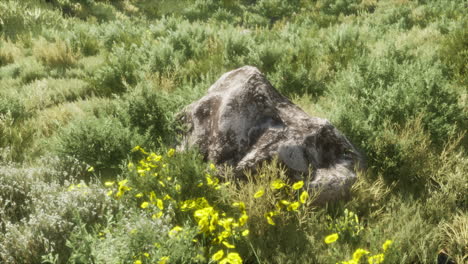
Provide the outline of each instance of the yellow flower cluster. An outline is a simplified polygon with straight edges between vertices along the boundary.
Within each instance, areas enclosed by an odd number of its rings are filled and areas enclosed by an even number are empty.
[[[117,185],[117,191],[114,196],[117,199],[121,198],[124,194],[132,189],[132,188],[127,185],[128,184],[128,180],[126,179],[123,180],[118,182]],[[113,187],[115,184],[116,183],[112,181],[110,182],[105,182],[105,186],[108,187]],[[114,190],[110,189],[107,193],[108,196],[112,196],[114,194]]]
[[[384,262],[385,256],[384,254],[390,247],[394,241],[390,240],[386,240],[382,246],[384,253],[383,253],[373,255],[368,257],[367,259],[369,264],[379,264]],[[357,248],[353,254],[353,255],[352,259],[345,261],[340,262],[339,264],[359,264],[361,259],[364,255],[369,255],[371,252],[361,248]],[[334,233],[325,237],[324,242],[327,244],[331,244],[337,241],[339,237],[338,233]]]
[[[148,182],[153,182],[159,186],[161,190],[159,198],[155,191],[140,192],[135,195],[135,197],[140,199],[140,208],[147,210],[151,210],[153,218],[159,218],[163,215],[166,201],[171,202],[175,202],[171,195],[171,194],[180,193],[180,185],[176,184],[175,179],[169,176],[164,177],[161,175],[167,175],[169,171],[165,162],[165,158],[172,158],[175,154],[175,149],[169,149],[165,157],[152,152],[149,153],[139,146],[136,146],[132,151],[139,151],[147,157],[140,160],[136,166],[131,161],[128,165],[129,170],[135,170],[139,176],[143,178],[150,177]],[[114,182],[106,182],[104,186],[111,188],[117,188],[108,190],[107,195],[119,199],[126,193],[132,189],[129,185],[127,178],[116,183]]]
[[[298,211],[301,205],[306,203],[309,197],[307,190],[304,190],[299,194],[298,190],[302,189],[304,185],[304,181],[299,181],[291,185],[289,185],[281,179],[277,179],[270,182],[270,187],[271,191],[276,192],[279,190],[286,189],[285,193],[287,196],[298,197],[298,200],[292,199],[292,202],[285,199],[275,199],[275,205],[274,203],[275,210],[265,213],[264,216],[268,224],[272,225],[276,225],[276,224],[273,218],[274,216],[279,215],[284,211]],[[257,199],[263,196],[266,192],[265,188],[261,188],[254,194],[253,198]]]
[[[223,264],[230,264],[242,263],[242,259],[238,253],[231,251],[236,247],[234,241],[240,237],[249,235],[249,231],[246,225],[249,218],[247,214],[245,204],[242,202],[232,204],[239,210],[237,217],[230,217],[224,212],[212,206],[205,197],[194,198],[180,202],[181,187],[176,178],[166,175],[170,175],[169,167],[167,161],[175,155],[175,149],[169,149],[165,156],[154,153],[149,153],[139,146],[137,146],[132,151],[142,153],[145,157],[136,164],[130,163],[128,165],[129,170],[136,172],[136,181],[140,180],[147,185],[148,183],[156,185],[157,190],[152,189],[134,194],[134,197],[139,198],[139,207],[144,210],[150,210],[153,214],[153,218],[160,218],[165,212],[166,208],[171,207],[180,211],[181,213],[190,211],[194,213],[191,215],[198,225],[199,233],[203,238],[202,246],[207,247],[206,253],[218,248],[218,252],[211,256],[213,260]],[[104,185],[110,188],[108,195],[118,199],[131,190],[128,179],[117,182],[106,182]],[[214,164],[210,164],[204,178],[201,178],[197,184],[198,188],[204,186],[216,190],[220,190],[221,186],[217,177],[211,174],[217,170]],[[183,227],[175,225],[168,233],[169,237],[174,237],[183,231]],[[169,259],[167,257],[160,259],[160,263],[166,263]],[[198,239],[193,239],[192,242],[199,243]],[[176,200],[170,195],[175,195]]]
[[[224,248],[217,251],[211,258],[215,261],[219,261],[219,263],[242,263],[242,259],[237,252],[224,253],[227,251],[236,247],[232,242],[233,238],[241,236],[246,236],[249,234],[249,230],[245,227],[248,220],[248,216],[243,202],[235,203],[232,205],[240,210],[240,215],[237,220],[233,217],[227,217],[226,213],[215,209],[215,208],[208,203],[205,198],[198,198],[199,199],[185,201],[180,205],[181,210],[195,209],[193,215],[198,225],[199,232],[204,234],[205,237],[209,239],[210,244],[216,246],[223,246]]]

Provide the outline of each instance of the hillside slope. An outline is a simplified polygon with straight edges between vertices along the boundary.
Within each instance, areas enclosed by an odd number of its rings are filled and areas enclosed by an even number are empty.
[[[457,263],[468,262],[468,189],[466,144],[467,116],[468,7],[466,1],[352,0],[333,1],[225,0],[170,1],[166,0],[5,0],[0,2],[0,233],[0,263],[208,263],[211,259],[235,263],[237,254],[246,263],[334,263],[351,259],[358,248],[368,250],[359,261],[379,263],[382,254],[382,263],[437,263],[437,259],[446,256]],[[184,106],[201,97],[212,83],[224,73],[244,65],[257,66],[278,90],[311,115],[327,118],[365,154],[368,169],[353,187],[353,199],[316,209],[308,202],[301,203],[298,210],[287,210],[289,204],[304,198],[283,177],[277,163],[264,164],[264,178],[241,183],[217,181],[219,173],[202,160],[195,150],[174,154],[172,150],[179,128],[174,115]],[[200,232],[202,219],[194,211],[214,207],[208,219],[239,219],[227,238],[218,239],[230,224],[211,224],[210,232]],[[289,186],[279,192],[267,187],[280,178]],[[339,235],[337,242],[326,244],[323,237],[335,233]],[[157,173],[161,178],[142,177],[139,170]],[[384,253],[381,245],[387,240],[394,241]],[[192,209],[182,209],[186,201],[195,201]],[[262,189],[271,190],[256,199]]]

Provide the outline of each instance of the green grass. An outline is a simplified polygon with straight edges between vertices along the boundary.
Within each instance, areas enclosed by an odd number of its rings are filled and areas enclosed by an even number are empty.
[[[169,256],[169,263],[208,263],[215,252],[238,253],[245,263],[335,263],[350,260],[358,248],[370,251],[359,263],[367,263],[367,256],[383,253],[382,244],[387,240],[393,241],[383,263],[437,263],[438,252],[445,252],[456,264],[468,261],[467,195],[467,72],[466,65],[468,50],[466,3],[462,1],[358,0],[281,1],[277,0],[199,0],[195,1],[143,0],[106,1],[102,0],[8,0],[0,2],[0,234],[0,263],[139,263],[156,263]],[[257,66],[279,91],[290,98],[310,115],[329,119],[365,155],[367,168],[353,186],[350,200],[318,207],[310,203],[301,206],[297,212],[283,209],[282,214],[271,216],[277,225],[268,224],[265,215],[272,211],[275,203],[282,200],[295,201],[294,193],[270,191],[268,187],[272,181],[285,178],[281,167],[275,163],[263,164],[258,175],[248,175],[248,182],[231,181],[229,167],[214,172],[194,149],[168,157],[166,152],[176,144],[179,129],[175,115],[186,105],[201,97],[222,74],[243,65]],[[180,211],[180,202],[204,197],[220,216],[238,220],[243,213],[232,203],[243,202],[246,206],[248,237],[235,230],[229,241],[237,247],[230,250],[210,240],[222,227],[201,235],[194,211]],[[130,151],[137,145],[163,156],[168,170],[158,172],[168,184],[167,188],[148,178],[140,178],[135,168],[145,154]],[[136,198],[137,193],[171,194],[161,218],[153,219],[152,214],[159,213],[156,203],[151,210],[140,208],[147,197]],[[132,189],[119,199],[106,195],[110,189],[103,182],[124,180]],[[340,234],[337,242],[327,245],[323,238],[333,233]],[[219,190],[208,184],[207,175],[220,179]],[[167,234],[177,225],[184,231],[176,236]],[[255,192],[266,189],[264,196],[254,199]],[[175,183],[181,186],[183,195],[176,194]],[[351,211],[359,220],[350,220]],[[136,166],[129,170],[128,162]]]

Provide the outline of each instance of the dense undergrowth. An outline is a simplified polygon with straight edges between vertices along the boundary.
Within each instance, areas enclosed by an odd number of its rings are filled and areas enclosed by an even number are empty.
[[[218,263],[313,263],[439,263],[444,256],[457,263],[466,263],[468,248],[468,160],[466,156],[468,29],[466,1],[352,0],[335,1],[225,0],[168,1],[132,0],[3,0],[0,4],[0,263]],[[213,168],[194,150],[173,153],[178,130],[174,115],[185,105],[200,97],[222,73],[244,65],[254,65],[264,72],[275,87],[311,115],[327,118],[345,134],[366,157],[367,169],[353,186],[351,200],[316,208],[300,183],[288,182],[282,168],[275,163],[263,164],[258,175],[248,175],[248,181],[238,182],[230,178],[229,168]]]

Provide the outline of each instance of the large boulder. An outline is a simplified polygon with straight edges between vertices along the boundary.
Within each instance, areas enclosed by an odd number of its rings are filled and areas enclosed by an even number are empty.
[[[196,145],[207,159],[217,165],[227,164],[233,167],[236,174],[241,175],[245,170],[254,169],[261,163],[276,158],[286,166],[291,177],[298,178],[309,173],[309,168],[313,169],[312,180],[307,184],[315,190],[321,190],[316,202],[321,203],[346,197],[352,184],[356,179],[355,167],[361,160],[361,156],[352,145],[328,120],[309,116],[285,97],[280,94],[257,68],[249,66],[246,66],[226,73],[209,88],[207,95],[186,107],[181,114],[181,120],[189,127],[179,148],[183,149]]]

